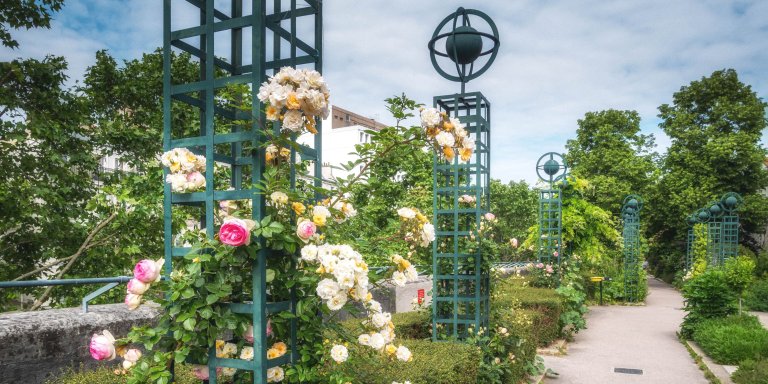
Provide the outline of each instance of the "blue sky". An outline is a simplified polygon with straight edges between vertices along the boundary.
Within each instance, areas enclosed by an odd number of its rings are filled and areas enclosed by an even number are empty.
[[[672,94],[682,86],[722,68],[732,68],[765,100],[768,91],[768,1],[682,0],[611,1],[595,0],[438,1],[386,0],[325,0],[325,75],[331,87],[333,104],[389,123],[382,99],[404,92],[422,103],[431,103],[432,96],[458,92],[458,85],[441,78],[431,66],[426,45],[437,23],[459,6],[484,11],[494,19],[500,32],[500,53],[488,73],[467,85],[467,91],[481,90],[492,103],[492,177],[504,180],[535,180],[535,162],[543,152],[563,151],[566,140],[575,136],[576,122],[586,112],[610,108],[638,110],[643,120],[643,131],[655,134],[660,153],[670,143],[658,127],[657,106],[671,102]],[[158,0],[68,0],[49,30],[16,31],[21,48],[13,51],[0,47],[0,60],[15,57],[41,57],[49,53],[68,57],[72,82],[80,78],[87,66],[93,63],[95,50],[107,49],[118,59],[133,59],[162,45],[162,2]]]

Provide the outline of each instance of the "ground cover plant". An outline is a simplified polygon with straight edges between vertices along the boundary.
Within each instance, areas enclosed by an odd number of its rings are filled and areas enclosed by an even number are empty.
[[[747,315],[736,315],[723,318],[716,318],[704,320],[695,326],[693,334],[693,339],[702,349],[706,354],[719,364],[738,364],[742,361],[749,359],[758,359],[768,357],[768,332],[760,323],[756,317]]]

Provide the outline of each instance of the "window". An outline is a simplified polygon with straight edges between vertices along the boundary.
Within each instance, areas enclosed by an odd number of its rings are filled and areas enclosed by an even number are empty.
[[[350,122],[351,120],[351,118],[349,114],[346,114],[345,116],[345,120],[346,122]]]

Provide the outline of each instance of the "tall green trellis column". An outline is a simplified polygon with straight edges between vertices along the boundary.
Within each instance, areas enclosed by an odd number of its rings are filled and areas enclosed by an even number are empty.
[[[214,208],[221,200],[251,200],[253,207],[252,219],[261,221],[265,211],[265,199],[254,186],[263,178],[266,136],[260,133],[265,117],[257,97],[258,87],[272,73],[284,66],[307,66],[320,71],[322,67],[322,2],[318,0],[231,0],[228,6],[216,8],[215,4],[227,3],[211,0],[163,0],[164,71],[163,82],[164,131],[163,144],[164,151],[176,148],[187,148],[207,159],[205,192],[172,193],[169,185],[165,184],[164,199],[165,246],[165,275],[170,274],[174,258],[186,256],[190,249],[174,245],[173,236],[182,228],[174,228],[171,218],[173,208],[182,205],[198,208],[201,227],[210,239],[215,235]],[[267,368],[288,364],[298,359],[295,319],[290,326],[290,353],[269,361],[266,356],[266,328],[268,315],[295,311],[295,292],[277,301],[266,292],[266,264],[269,257],[286,256],[269,251],[260,237],[262,247],[252,265],[252,302],[227,304],[233,312],[252,315],[255,357],[252,361],[217,358],[214,345],[210,350],[208,363],[210,382],[216,384],[216,367],[230,367],[254,372],[253,383],[267,383]],[[181,84],[172,74],[172,55],[174,51],[186,52],[199,60],[200,74],[198,81]],[[225,86],[246,85],[252,105],[250,111],[221,105],[218,98]],[[314,174],[318,179],[321,174],[321,134],[317,133],[313,147],[295,145],[291,158],[298,156],[314,162]],[[199,131],[197,135],[184,134],[185,128],[174,116],[181,111],[194,109],[199,117]],[[231,175],[227,180],[214,180],[214,165],[229,168]],[[181,20],[181,15],[199,14],[199,22],[189,27],[189,20]]]
[[[435,152],[433,171],[433,208],[436,239],[433,244],[433,341],[465,338],[470,327],[477,329],[488,326],[490,283],[488,266],[484,264],[482,250],[472,244],[471,238],[480,236],[479,230],[484,214],[490,210],[490,102],[479,92],[465,92],[465,83],[475,78],[486,71],[495,58],[499,45],[498,32],[494,23],[487,15],[479,11],[460,8],[440,22],[428,45],[433,66],[446,79],[461,82],[461,93],[434,97],[434,107],[465,124],[467,133],[475,140],[475,149],[470,159],[463,163],[458,155],[448,162]],[[456,76],[450,75],[440,67],[439,58],[448,58],[457,72]],[[476,205],[469,207],[460,207],[459,200],[460,195],[469,195],[475,197]],[[472,18],[485,22],[490,32],[481,32],[472,25]],[[485,56],[487,60],[483,66],[475,66],[474,61]],[[437,51],[437,43],[444,40],[445,52]],[[486,42],[492,42],[492,47],[484,46]],[[450,31],[442,33],[445,26]]]
[[[640,237],[640,215],[643,205],[643,201],[641,197],[635,194],[627,196],[624,200],[622,208],[623,232],[622,230],[623,240],[624,272],[624,282],[625,300],[628,302],[636,302],[638,298],[637,291],[639,280],[638,260],[640,255],[641,248]]]
[[[738,256],[739,232],[739,223],[738,208],[744,202],[740,195],[734,192],[728,192],[721,197],[720,204],[723,209],[723,215],[721,219],[721,257],[720,264],[724,263],[727,259]]]
[[[560,153],[550,152],[539,157],[536,169],[539,179],[547,183],[547,187],[540,190],[538,223],[537,254],[538,261],[542,263],[559,265],[564,256],[562,246],[562,196],[561,189],[557,184],[558,182],[567,183],[568,167],[564,158]]]
[[[723,209],[718,200],[707,205],[706,209],[709,213],[709,219],[707,223],[707,253],[709,258],[708,265],[713,266],[722,265],[722,223]]]

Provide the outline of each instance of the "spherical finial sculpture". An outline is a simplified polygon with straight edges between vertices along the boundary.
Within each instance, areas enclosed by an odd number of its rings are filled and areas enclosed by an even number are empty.
[[[718,203],[712,203],[709,207],[708,209],[711,216],[712,217],[718,217],[722,214],[723,210],[720,204]]]
[[[708,209],[700,209],[697,213],[698,222],[703,223],[704,223],[708,222],[711,216],[711,215]]]
[[[723,195],[720,201],[720,203],[723,208],[728,214],[732,214],[733,212],[737,211],[739,206],[743,203],[742,197],[738,193],[730,192]]]
[[[499,46],[499,34],[495,24],[485,13],[472,9],[466,9],[459,7],[457,11],[445,18],[437,27],[428,45],[433,66],[440,75],[449,80],[461,82],[463,92],[466,83],[478,77],[488,69],[497,55]],[[453,62],[456,75],[450,74],[439,65],[438,57],[444,57],[449,59]],[[484,29],[490,32],[484,32],[478,30],[478,23],[472,26],[473,17],[477,21],[482,21],[488,26]],[[482,66],[476,66],[476,61],[483,56],[489,57]],[[445,52],[438,51],[437,46],[445,46]],[[443,44],[439,43],[444,40]]]
[[[636,194],[630,194],[624,198],[623,203],[623,207],[630,208],[632,209],[633,213],[638,213],[642,210],[643,206],[643,200],[641,196]]]
[[[566,178],[568,169],[566,161],[560,153],[550,152],[541,156],[537,162],[537,167],[536,169],[538,177],[542,180],[552,184],[557,181],[562,179],[565,184],[567,182]]]

